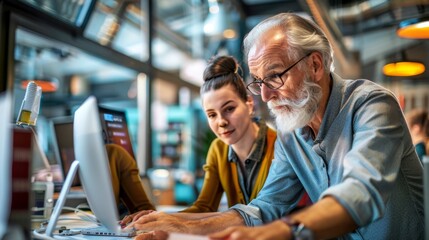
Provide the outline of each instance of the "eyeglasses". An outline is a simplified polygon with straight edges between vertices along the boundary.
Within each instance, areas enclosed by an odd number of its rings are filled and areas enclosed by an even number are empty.
[[[311,52],[301,58],[282,72],[278,74],[275,74],[271,76],[269,76],[261,80],[256,80],[252,82],[247,85],[247,89],[253,94],[256,95],[260,95],[261,93],[262,84],[265,84],[265,86],[273,90],[274,90],[278,89],[284,85],[284,80],[283,82],[282,76],[289,71],[296,65],[305,58],[309,56]]]

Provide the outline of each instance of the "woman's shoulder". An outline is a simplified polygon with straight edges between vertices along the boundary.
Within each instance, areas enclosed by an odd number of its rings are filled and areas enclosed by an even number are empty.
[[[209,149],[207,155],[206,164],[211,165],[215,164],[213,163],[219,164],[223,162],[224,162],[225,157],[226,159],[228,155],[228,150],[229,146],[223,142],[218,138],[217,138],[212,141]]]
[[[224,148],[229,146],[223,142],[223,141],[218,138],[216,138],[211,142],[210,147],[211,148]]]

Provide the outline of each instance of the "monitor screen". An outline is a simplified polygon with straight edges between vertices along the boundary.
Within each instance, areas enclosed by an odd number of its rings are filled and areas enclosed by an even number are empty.
[[[130,153],[131,156],[135,159],[131,140],[130,135],[128,129],[127,120],[125,112],[111,109],[103,107],[99,107],[99,113],[101,122],[101,126],[103,130],[103,136],[106,143],[112,143],[117,144],[121,146]]]
[[[54,153],[59,165],[60,165],[64,180],[67,175],[69,171],[70,167],[72,163],[75,159],[74,149],[73,134],[73,117],[69,116],[62,117],[56,118],[51,119],[51,125],[53,136]],[[72,186],[80,186],[80,179],[76,175],[73,181]]]

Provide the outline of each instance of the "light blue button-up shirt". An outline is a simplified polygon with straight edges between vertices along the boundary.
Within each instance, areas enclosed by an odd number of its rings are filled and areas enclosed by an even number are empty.
[[[239,212],[248,226],[260,225],[277,219],[289,213],[297,204],[305,189],[314,203],[327,195],[335,197],[348,211],[354,220],[359,226],[357,230],[342,237],[342,239],[423,239],[424,232],[423,203],[423,168],[414,149],[404,116],[396,99],[391,92],[368,80],[344,80],[332,73],[333,87],[318,135],[313,141],[308,126],[287,134],[278,133],[275,149],[275,157],[265,184],[258,196],[248,205],[238,205],[231,207]]]

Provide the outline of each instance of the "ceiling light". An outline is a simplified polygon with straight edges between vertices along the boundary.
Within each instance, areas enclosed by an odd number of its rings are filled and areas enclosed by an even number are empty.
[[[397,31],[397,35],[402,38],[415,39],[429,39],[429,17],[424,17],[426,18],[416,18],[405,20],[401,22],[400,21],[399,27]]]
[[[224,38],[228,39],[232,39],[236,37],[236,33],[235,30],[231,29],[227,29],[223,31],[223,34]]]
[[[422,63],[416,62],[412,62],[406,61],[408,62],[402,61],[404,62],[397,62],[386,64],[383,68],[383,73],[388,76],[406,77],[418,75],[424,72],[425,71],[425,67]]]
[[[232,13],[226,9],[226,7],[222,4],[216,2],[211,4],[214,5],[209,8],[214,7],[218,10],[215,12],[211,11],[204,22],[203,29],[204,33],[209,36],[214,37],[222,37],[227,39],[231,39],[236,38],[237,34],[235,30],[236,25],[232,18]]]

